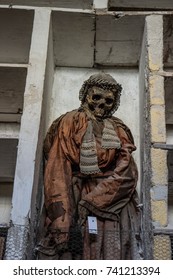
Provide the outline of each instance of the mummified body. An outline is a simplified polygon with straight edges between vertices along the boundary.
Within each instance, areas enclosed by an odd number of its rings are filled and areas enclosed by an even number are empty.
[[[130,131],[122,121],[112,116],[119,106],[121,87],[109,74],[97,74],[90,77],[83,85],[80,91],[81,108],[68,113],[55,120],[50,128],[45,141],[44,148],[45,155],[47,159],[44,182],[45,186],[45,197],[46,219],[45,225],[46,231],[46,235],[40,242],[38,248],[39,254],[39,258],[50,259],[139,259],[139,211],[136,190],[135,190],[138,176],[136,166],[131,153],[136,149],[134,145],[133,138]],[[89,233],[87,216],[96,217],[97,223],[97,234],[93,234]]]

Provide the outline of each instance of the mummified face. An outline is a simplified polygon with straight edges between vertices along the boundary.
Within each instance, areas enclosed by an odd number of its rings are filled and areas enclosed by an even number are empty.
[[[93,115],[97,118],[102,118],[108,116],[114,104],[115,98],[113,92],[107,89],[103,89],[99,87],[95,86],[93,86],[93,87],[89,89],[86,97],[85,104],[85,105]]]

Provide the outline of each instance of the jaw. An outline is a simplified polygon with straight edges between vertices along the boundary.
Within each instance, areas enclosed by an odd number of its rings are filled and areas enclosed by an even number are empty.
[[[96,111],[92,112],[95,117],[98,118],[103,118],[105,114],[105,112],[102,108],[102,110],[98,109],[100,110],[94,110]]]
[[[95,107],[94,104],[86,104],[86,107],[88,107],[88,109],[92,115],[96,118],[103,118],[105,114],[105,110],[102,108]]]
[[[92,104],[90,107],[90,104],[85,103],[81,106],[86,110],[84,111],[87,111],[91,117],[100,121],[103,119],[104,119],[108,116],[107,115],[108,112],[101,108],[94,108],[94,107]]]

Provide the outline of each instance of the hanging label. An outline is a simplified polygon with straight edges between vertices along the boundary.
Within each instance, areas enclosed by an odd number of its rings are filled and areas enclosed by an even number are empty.
[[[97,218],[96,217],[88,216],[88,223],[89,233],[92,234],[97,234]]]

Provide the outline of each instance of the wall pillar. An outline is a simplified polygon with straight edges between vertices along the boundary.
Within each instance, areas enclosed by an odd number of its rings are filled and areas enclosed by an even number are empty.
[[[18,152],[15,175],[13,196],[12,201],[11,226],[8,233],[6,246],[5,259],[26,259],[27,257],[26,246],[29,234],[30,222],[30,214],[32,194],[33,188],[35,183],[38,179],[39,174],[38,169],[40,165],[41,157],[41,150],[39,146],[42,141],[40,132],[41,130],[41,119],[44,85],[46,64],[50,23],[50,9],[45,10],[41,8],[35,10],[34,22],[29,60],[24,99],[24,108],[21,123],[19,138]]]
[[[146,17],[147,35],[147,48],[148,70],[148,82],[149,104],[150,132],[150,146],[151,180],[150,196],[151,198],[151,213],[153,226],[153,230],[164,229],[168,224],[168,180],[167,157],[167,151],[160,148],[162,144],[166,144],[166,132],[165,109],[164,77],[159,74],[163,71],[163,16],[159,15],[153,15]],[[171,254],[170,237],[167,235],[154,235],[153,250],[153,259],[171,259]],[[164,247],[167,247],[167,253],[164,255]]]

